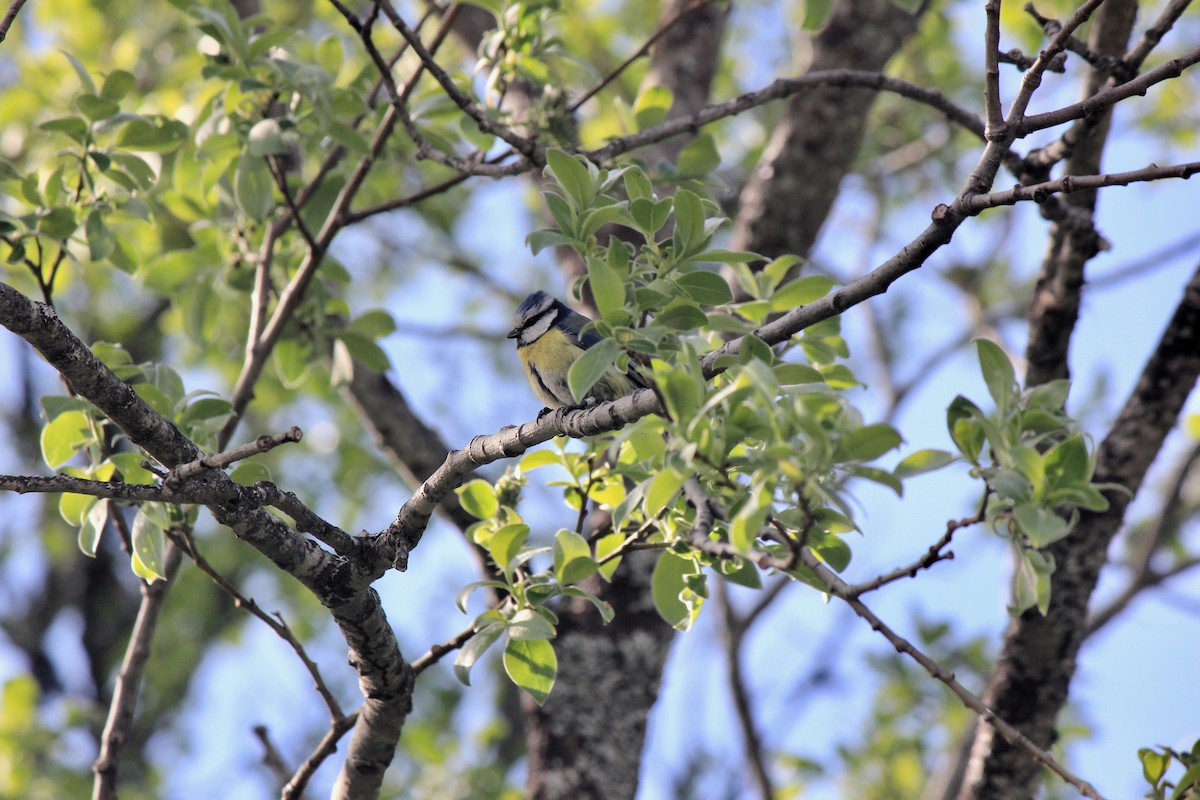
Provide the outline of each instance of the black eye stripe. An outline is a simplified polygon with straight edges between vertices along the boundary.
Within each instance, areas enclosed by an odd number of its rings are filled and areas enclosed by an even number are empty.
[[[555,311],[554,306],[550,306],[543,311],[532,317],[524,321],[524,322],[521,326],[522,329],[526,329],[533,326],[548,314]]]

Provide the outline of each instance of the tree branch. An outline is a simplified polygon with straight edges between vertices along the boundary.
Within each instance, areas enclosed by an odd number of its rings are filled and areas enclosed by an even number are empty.
[[[1028,186],[1017,185],[1007,190],[974,195],[966,199],[964,206],[968,213],[973,215],[990,208],[1013,205],[1023,201],[1041,202],[1052,194],[1094,190],[1102,187],[1118,185],[1124,186],[1137,182],[1155,181],[1170,178],[1186,179],[1200,171],[1200,162],[1190,162],[1183,164],[1160,167],[1154,164],[1138,169],[1125,172],[1093,175],[1066,175],[1057,179]]]
[[[807,548],[802,548],[800,556],[803,564],[815,573],[831,593],[851,606],[854,612],[887,640],[898,652],[911,658],[923,667],[930,675],[950,689],[969,709],[1013,746],[1037,762],[1049,768],[1084,796],[1096,800],[1104,800],[1095,788],[1065,768],[1048,752],[1039,747],[1016,728],[998,715],[939,664],[889,627],[864,604],[843,581]]]
[[[27,0],[12,0],[2,20],[0,20],[0,44],[6,39],[10,29],[15,20],[17,15]]]
[[[130,738],[134,712],[141,683],[151,652],[151,645],[167,591],[175,576],[181,560],[181,552],[171,544],[165,555],[163,580],[141,584],[142,598],[137,617],[117,679],[101,739],[99,755],[92,768],[95,775],[93,786],[93,800],[116,800],[118,768],[126,743]]]

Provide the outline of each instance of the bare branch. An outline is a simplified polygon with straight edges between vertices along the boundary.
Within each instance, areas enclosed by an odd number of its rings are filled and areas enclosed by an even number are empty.
[[[802,562],[819,577],[830,593],[843,600],[877,632],[881,634],[898,652],[911,658],[919,664],[933,677],[946,686],[970,709],[981,719],[993,728],[1009,743],[1054,772],[1083,795],[1094,800],[1104,800],[1095,788],[1065,768],[1048,752],[1039,747],[1008,722],[999,717],[974,694],[959,682],[952,674],[906,639],[892,630],[854,594],[853,590],[805,547],[801,553]]]
[[[1110,107],[1130,97],[1143,95],[1153,86],[1178,77],[1187,69],[1200,61],[1200,47],[1180,57],[1167,62],[1129,81],[1109,87],[1079,102],[1052,111],[1009,120],[1020,137],[1035,131],[1042,130],[1076,120]]]
[[[1122,60],[1131,74],[1141,67],[1145,60],[1165,35],[1171,29],[1191,3],[1191,0],[1170,0],[1164,8],[1157,19],[1144,31],[1142,39],[1132,48],[1127,52]]]
[[[271,739],[267,725],[259,724],[251,728],[263,748],[263,763],[280,784],[284,784],[290,779],[291,775],[282,756]]]
[[[635,51],[568,106],[568,111],[572,113],[614,81],[634,63],[648,53],[655,44],[673,28],[690,15],[714,3],[716,0],[695,0],[659,26],[657,30]]]
[[[426,669],[434,665],[444,656],[464,646],[475,633],[474,627],[468,627],[441,644],[436,644],[430,647],[429,651],[412,662],[413,674],[418,675]]]
[[[308,654],[302,643],[297,639],[279,612],[268,614],[254,600],[241,594],[234,585],[214,568],[199,551],[189,531],[166,530],[166,534],[180,551],[185,552],[201,571],[208,575],[215,585],[232,598],[236,606],[245,610],[268,626],[276,635],[291,647],[313,679],[314,687],[325,703],[335,724],[344,716],[339,704],[321,675],[318,667]]]
[[[987,0],[985,7],[986,20],[985,35],[985,86],[984,95],[986,115],[987,138],[991,139],[998,134],[1004,123],[1000,92],[999,77],[1001,0]]]
[[[332,724],[322,739],[284,786],[281,792],[281,800],[299,800],[312,777],[323,762],[337,751],[337,744],[357,723],[359,716],[359,709]]]
[[[946,531],[927,551],[923,556],[911,564],[897,568],[874,579],[847,587],[852,596],[857,597],[901,579],[914,577],[922,570],[928,569],[940,561],[954,559],[954,552],[945,552],[945,548],[949,546],[955,533],[959,530],[982,522],[985,517],[982,507],[980,513],[972,517],[947,522]]]
[[[302,438],[302,432],[298,427],[294,426],[286,431],[272,435],[260,435],[256,440],[214,455],[207,455],[195,460],[172,468],[164,482],[167,486],[177,486],[188,479],[209,469],[222,469],[233,463],[269,451],[282,444],[299,442]]]
[[[470,97],[462,91],[436,60],[391,4],[389,0],[376,0],[376,4],[400,34],[407,41],[426,69],[435,79],[449,98],[477,124],[482,131],[498,136],[531,161],[538,163],[534,142],[517,134],[505,126],[497,122],[480,110]]]
[[[15,20],[17,15],[27,0],[12,0],[8,9],[0,23],[0,44],[5,40],[11,27]]]
[[[137,697],[146,666],[151,654],[151,646],[167,591],[178,569],[181,559],[181,552],[175,546],[168,546],[164,561],[163,580],[141,584],[142,599],[128,646],[117,677],[108,715],[101,738],[99,755],[92,768],[95,775],[93,787],[93,800],[116,800],[118,769],[125,745],[130,737]]]
[[[1058,179],[1029,186],[1015,186],[1011,189],[972,196],[963,203],[967,212],[973,215],[990,208],[1012,205],[1022,201],[1042,202],[1050,194],[1092,190],[1104,187],[1175,178],[1187,179],[1200,171],[1200,162],[1190,162],[1183,164],[1161,167],[1154,165],[1126,172],[1095,175],[1066,175]]]
[[[946,115],[949,119],[982,139],[984,135],[984,122],[975,114],[959,106],[941,92],[887,76],[882,73],[843,69],[836,69],[809,73],[795,78],[781,78],[756,91],[748,92],[728,101],[708,106],[693,114],[668,120],[661,124],[616,140],[605,146],[583,153],[592,161],[603,162],[622,154],[688,132],[718,120],[739,114],[768,102],[820,87],[864,88],[893,93],[923,103]]]

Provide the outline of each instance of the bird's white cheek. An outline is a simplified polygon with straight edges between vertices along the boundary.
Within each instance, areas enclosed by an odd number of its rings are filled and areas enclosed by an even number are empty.
[[[545,334],[550,328],[553,323],[552,315],[547,315],[539,320],[533,325],[523,330],[520,334],[519,340],[520,344],[525,345],[531,344]]]

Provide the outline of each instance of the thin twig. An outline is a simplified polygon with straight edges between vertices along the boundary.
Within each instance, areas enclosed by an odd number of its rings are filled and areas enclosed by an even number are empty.
[[[875,590],[901,579],[914,577],[922,570],[928,569],[938,562],[955,558],[953,552],[946,552],[945,548],[949,546],[955,533],[961,529],[982,522],[985,516],[982,508],[980,513],[972,517],[947,522],[946,531],[927,551],[923,556],[912,563],[895,569],[874,579],[849,586],[850,593],[856,597]]]
[[[1012,205],[1024,201],[1038,202],[1053,194],[1090,190],[1117,185],[1127,185],[1137,182],[1157,181],[1168,178],[1186,179],[1200,171],[1200,161],[1162,167],[1152,165],[1127,172],[1096,175],[1066,175],[1058,179],[1027,186],[1015,186],[1007,190],[974,195],[964,200],[963,207],[968,213],[973,215],[990,208]]]
[[[438,83],[449,98],[479,126],[482,131],[498,136],[536,164],[536,148],[533,141],[517,134],[507,127],[495,121],[478,107],[469,96],[460,89],[451,77],[434,58],[432,53],[424,45],[413,29],[409,27],[402,17],[392,6],[389,0],[376,0],[376,5],[409,44],[428,72]]]
[[[233,463],[271,450],[283,444],[299,442],[303,435],[298,427],[294,426],[286,431],[272,435],[261,435],[253,441],[214,455],[207,455],[188,463],[182,464],[172,469],[164,481],[166,485],[177,486],[184,481],[209,469],[222,469]]]
[[[295,636],[278,611],[272,615],[267,613],[252,599],[241,594],[234,585],[212,566],[198,550],[192,537],[187,531],[168,530],[167,534],[177,549],[185,552],[201,571],[208,575],[215,585],[233,599],[235,606],[244,609],[264,623],[281,639],[291,647],[314,681],[314,687],[325,703],[333,722],[344,718],[340,705],[327,686],[316,664],[308,655],[303,645]]]
[[[569,105],[567,109],[569,113],[574,113],[584,104],[616,79],[635,62],[646,55],[653,46],[676,25],[692,14],[712,4],[715,0],[698,0],[676,13],[673,17],[662,24],[640,47],[578,98]]]
[[[142,599],[132,633],[116,681],[107,719],[102,733],[99,755],[92,768],[95,776],[93,787],[93,800],[116,800],[118,769],[126,744],[131,738],[134,711],[140,686],[151,651],[151,646],[165,598],[181,561],[181,551],[170,544],[166,549],[162,580],[141,584]]]
[[[906,639],[893,631],[858,598],[852,592],[851,588],[834,573],[806,547],[801,554],[804,565],[814,572],[830,593],[842,599],[877,632],[881,634],[899,653],[909,656],[949,689],[982,720],[993,727],[1009,744],[1025,753],[1054,772],[1084,796],[1096,800],[1104,800],[1094,787],[1065,768],[1050,753],[1039,747],[1013,726],[990,710],[978,697],[959,682],[952,674]]]
[[[728,590],[724,581],[718,581],[716,585],[716,595],[723,613],[725,636],[725,656],[728,680],[737,720],[741,729],[745,753],[759,796],[765,800],[771,800],[776,796],[763,751],[762,740],[757,731],[741,661],[742,645],[752,620],[748,618],[739,618],[731,603]]]
[[[27,0],[13,0],[2,20],[0,20],[0,44],[5,40],[13,23],[17,15]]]
[[[356,710],[332,724],[326,734],[281,790],[281,800],[299,800],[313,775],[325,760],[336,752],[338,741],[356,725],[360,711]]]
[[[435,664],[445,655],[461,648],[475,633],[474,627],[468,627],[441,644],[432,645],[427,652],[413,661],[411,667],[414,675],[418,675],[426,669]]]
[[[259,724],[253,727],[252,731],[259,740],[263,748],[263,763],[281,785],[287,782],[290,778],[292,773],[288,768],[281,754],[271,739],[267,725]]]

